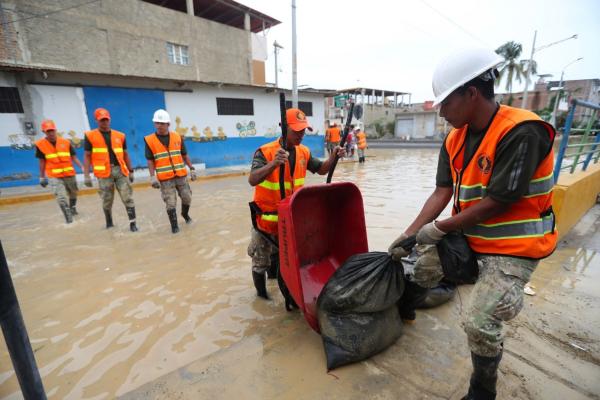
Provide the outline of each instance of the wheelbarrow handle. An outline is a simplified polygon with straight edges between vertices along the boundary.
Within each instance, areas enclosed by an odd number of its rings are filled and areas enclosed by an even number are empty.
[[[354,106],[353,101],[350,105],[350,108],[344,128],[340,144],[342,148],[345,146],[350,127],[351,121],[352,121]],[[335,157],[329,170],[327,178],[326,183],[331,183],[332,177],[335,169],[338,162],[339,158],[337,154],[335,154]]]
[[[279,95],[280,103],[281,128],[282,132],[281,141],[282,139],[282,148],[287,152],[287,128],[286,107],[286,103],[285,94],[282,90]],[[281,200],[285,199],[285,163],[280,165],[279,175],[280,193]]]

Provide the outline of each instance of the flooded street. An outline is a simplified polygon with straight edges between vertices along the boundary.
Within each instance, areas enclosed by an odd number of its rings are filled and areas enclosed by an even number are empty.
[[[117,196],[113,210],[116,228],[106,230],[98,196],[80,196],[76,221],[67,227],[54,200],[0,207],[0,233],[29,335],[49,399],[106,399],[122,396],[144,385],[147,390],[129,394],[130,398],[198,398],[198,392],[215,399],[387,398],[460,398],[468,384],[470,369],[466,340],[458,321],[471,287],[463,287],[454,302],[420,314],[415,326],[406,327],[404,336],[390,349],[368,361],[334,371],[334,376],[326,374],[321,338],[310,330],[299,313],[286,313],[276,283],[267,284],[274,301],[257,299],[251,279],[250,259],[245,252],[250,236],[249,202],[253,192],[244,176],[193,183],[192,225],[180,221],[181,233],[172,236],[160,192],[150,188],[134,190],[140,232],[129,233],[125,210]],[[508,327],[507,354],[502,364],[499,390],[516,398],[547,399],[600,399],[600,287],[600,243],[598,239],[600,212],[595,208],[573,233],[574,238],[541,264],[532,281],[539,295],[527,298],[524,310]],[[363,194],[370,250],[386,250],[390,242],[410,223],[435,185],[437,149],[369,150],[366,164],[340,162],[334,179],[356,182]],[[21,399],[4,341],[0,341],[0,398]],[[169,391],[178,381],[195,382],[197,386]],[[311,175],[306,184],[323,183],[326,177]]]

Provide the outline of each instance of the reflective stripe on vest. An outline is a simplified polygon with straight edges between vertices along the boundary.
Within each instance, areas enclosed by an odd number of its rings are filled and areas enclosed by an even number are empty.
[[[471,237],[475,237],[486,240],[507,239],[527,238],[542,237],[552,231],[555,225],[554,215],[552,214],[542,218],[491,224],[480,224],[464,230],[465,235]]]
[[[553,173],[547,176],[531,180],[527,191],[524,196],[528,198],[549,194],[552,190],[554,185]],[[487,187],[480,184],[468,186],[461,184],[459,191],[459,201],[463,203],[481,199],[487,195]]]
[[[265,221],[274,222],[278,222],[278,215],[276,214],[261,214],[260,218]]]

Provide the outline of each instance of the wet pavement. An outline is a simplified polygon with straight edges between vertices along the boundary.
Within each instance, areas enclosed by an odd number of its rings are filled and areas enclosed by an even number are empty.
[[[63,224],[56,202],[48,201],[0,207],[0,233],[42,378],[50,399],[106,399],[120,396],[125,399],[255,399],[393,399],[459,399],[467,388],[470,371],[469,353],[459,321],[471,288],[463,285],[454,301],[438,308],[418,313],[417,324],[404,328],[404,334],[391,348],[367,361],[327,373],[321,341],[297,312],[287,313],[275,282],[268,285],[273,301],[257,299],[251,282],[249,260],[246,254],[250,225],[247,203],[253,195],[245,176],[193,183],[192,225],[185,225],[180,218],[181,233],[172,235],[158,190],[139,188],[134,192],[140,232],[129,233],[124,208],[116,198],[114,212],[116,229],[105,230],[98,196],[82,196],[79,205],[80,216],[69,226]],[[505,356],[500,369],[499,398],[536,399],[600,399],[600,255],[600,207],[593,208],[550,258],[541,263],[532,280],[537,296],[527,297],[523,312],[508,325]],[[350,180],[360,186],[364,198],[370,250],[383,250],[410,223],[433,188],[438,153],[434,149],[369,150],[366,164],[340,162],[334,180]],[[0,398],[21,399],[4,342],[0,340]],[[324,182],[324,177],[310,176],[307,184]]]

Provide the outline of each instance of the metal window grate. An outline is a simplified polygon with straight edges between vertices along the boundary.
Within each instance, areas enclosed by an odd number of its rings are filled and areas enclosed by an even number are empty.
[[[300,101],[298,103],[298,108],[303,112],[304,112],[307,117],[312,117],[313,115],[313,110],[312,106],[313,106],[312,102]],[[292,102],[290,101],[286,101],[286,108],[292,108]]]
[[[24,113],[18,89],[15,87],[0,87],[0,113]]]
[[[189,65],[188,46],[167,42],[167,52],[168,58],[170,63],[180,65]]]
[[[218,115],[254,115],[253,99],[226,98],[216,97],[217,105],[217,109]]]

